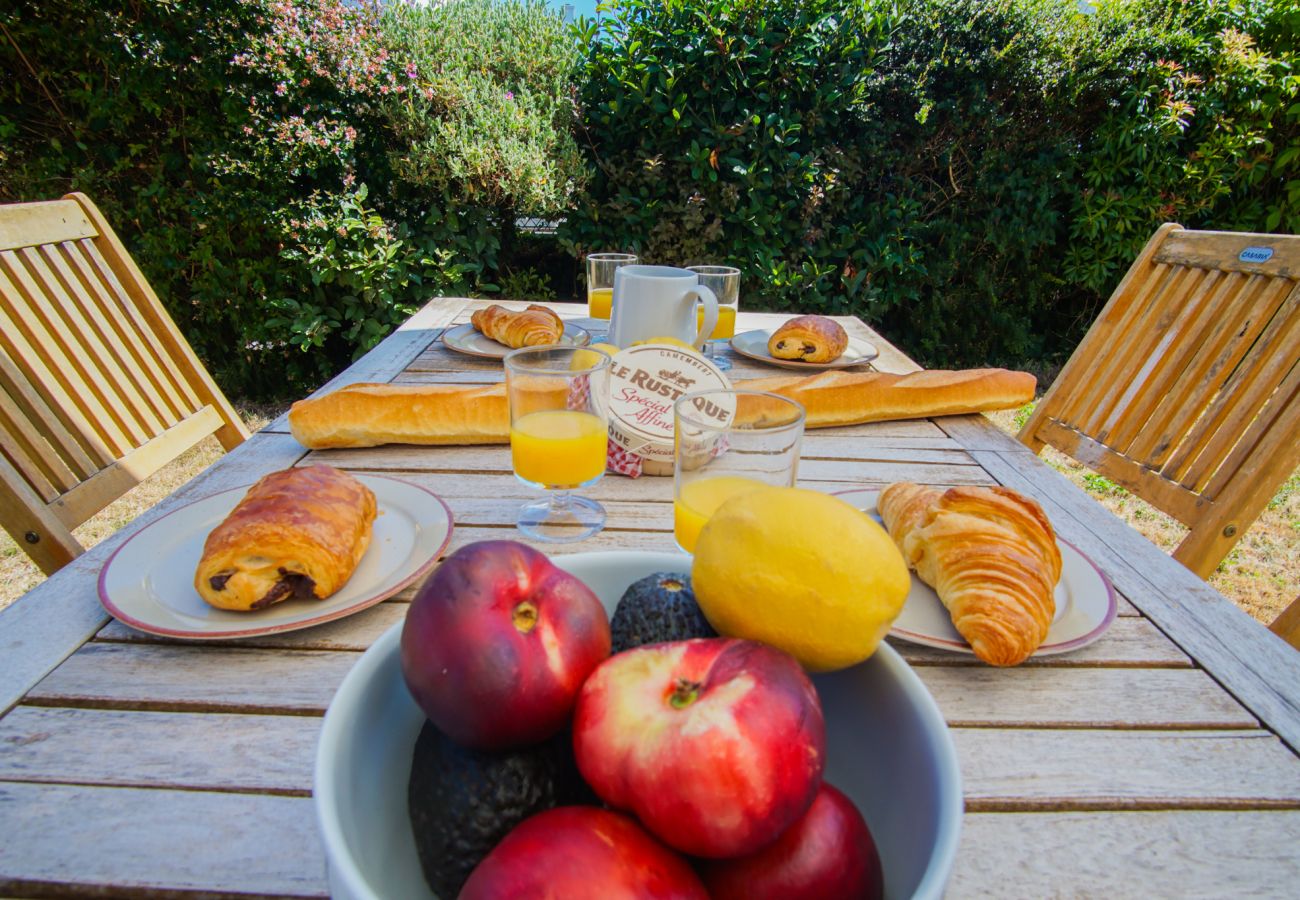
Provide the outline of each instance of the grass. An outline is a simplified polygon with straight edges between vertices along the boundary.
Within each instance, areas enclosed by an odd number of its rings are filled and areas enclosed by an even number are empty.
[[[1212,585],[1261,622],[1270,623],[1300,592],[1300,471],[1283,485],[1258,519],[1209,580]],[[74,531],[80,542],[89,547],[110,535],[184,485],[223,454],[214,438],[208,438]],[[1158,546],[1169,552],[1181,541],[1188,529],[1106,478],[1096,474],[1048,448],[1043,459]],[[0,609],[41,582],[44,576],[5,533],[0,533]],[[1028,414],[1028,408],[991,414],[996,425],[1014,435]],[[277,415],[280,410],[240,408],[251,431],[260,428]]]

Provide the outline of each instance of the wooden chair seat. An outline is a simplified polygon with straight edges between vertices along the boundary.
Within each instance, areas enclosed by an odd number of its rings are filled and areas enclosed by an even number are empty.
[[[0,205],[0,493],[0,518],[5,529],[48,575],[85,551],[70,531],[211,433],[229,450],[246,440],[248,431],[175,325],[107,222],[87,196],[71,193],[59,201]]]
[[[1036,453],[1049,444],[1117,483],[1189,527],[1189,533],[1172,555],[1203,578],[1208,578],[1300,462],[1300,236],[1183,230],[1178,224],[1165,224],[1151,238],[1018,436]],[[1300,645],[1300,606],[1294,605],[1273,626],[1295,645]]]

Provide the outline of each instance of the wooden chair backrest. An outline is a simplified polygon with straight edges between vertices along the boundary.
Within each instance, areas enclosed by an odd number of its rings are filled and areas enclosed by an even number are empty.
[[[71,193],[59,201],[0,205],[0,504],[0,516],[6,529],[48,575],[83,551],[70,531],[207,435],[214,433],[228,450],[249,437],[246,428],[172,321],[113,231],[88,197]]]
[[[1192,231],[1167,223],[1151,238],[1020,433],[1019,438],[1037,453],[1047,443],[1133,492],[1191,528],[1173,556],[1204,578],[1210,575],[1300,461],[1300,236]]]

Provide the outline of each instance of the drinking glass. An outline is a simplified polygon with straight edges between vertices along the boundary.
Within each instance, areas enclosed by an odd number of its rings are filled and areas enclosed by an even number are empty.
[[[510,435],[513,471],[523,483],[547,491],[547,496],[522,507],[515,523],[520,531],[536,540],[552,542],[578,541],[598,533],[604,525],[606,512],[598,502],[569,492],[595,484],[605,473],[608,436],[609,355],[592,348],[545,346],[518,349],[508,354],[504,361],[511,426]]]
[[[719,369],[728,370],[732,368],[730,360],[717,354],[714,341],[734,338],[739,301],[740,270],[734,267],[713,265],[687,266],[689,271],[697,273],[701,284],[711,289],[718,300],[718,323],[705,343],[705,353]],[[697,306],[697,328],[702,326],[703,310]]]
[[[620,267],[638,263],[637,255],[622,253],[593,253],[586,256],[587,272],[587,290],[589,309],[589,317],[599,319],[609,319],[611,315],[615,271]]]
[[[674,533],[679,548],[693,554],[698,535],[714,512],[729,498],[766,486],[789,487],[795,485],[801,440],[804,432],[805,410],[801,404],[773,393],[749,390],[710,390],[685,394],[674,403]]]

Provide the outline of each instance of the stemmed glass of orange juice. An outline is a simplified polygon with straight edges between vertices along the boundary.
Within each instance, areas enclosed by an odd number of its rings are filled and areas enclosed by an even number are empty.
[[[687,269],[698,274],[700,284],[711,289],[718,301],[718,319],[717,324],[705,344],[705,353],[718,369],[731,370],[731,363],[727,358],[717,355],[712,341],[728,340],[734,336],[739,300],[740,270],[734,267],[714,265],[687,266]],[[697,305],[697,330],[702,327],[704,307]]]
[[[701,530],[720,506],[734,496],[765,487],[792,487],[795,483],[806,414],[801,404],[773,393],[748,390],[711,390],[685,394],[674,403],[674,534],[680,549],[692,554]]]
[[[504,361],[511,424],[510,435],[513,471],[525,484],[548,491],[546,498],[523,505],[515,522],[521,532],[539,541],[562,542],[582,540],[602,530],[606,516],[604,508],[596,501],[570,493],[596,483],[605,473],[608,436],[608,406],[610,357],[599,349],[552,346],[522,348],[507,355]]]
[[[636,255],[625,253],[593,253],[586,256],[587,288],[589,310],[588,317],[607,320],[611,318],[613,289],[616,270],[623,266],[635,264],[639,261]]]

